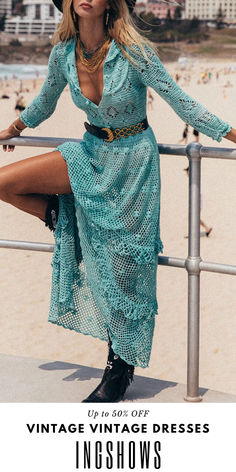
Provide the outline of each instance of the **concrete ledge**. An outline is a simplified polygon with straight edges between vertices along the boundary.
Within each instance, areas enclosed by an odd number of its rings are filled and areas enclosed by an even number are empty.
[[[46,403],[50,402],[61,403],[80,403],[98,384],[103,374],[103,370],[80,365],[57,361],[51,361],[20,357],[0,354],[0,376],[1,380],[0,393],[0,402]],[[127,391],[124,402],[169,403],[184,402],[184,397],[186,393],[186,385],[136,375],[134,381]],[[236,402],[236,395],[232,395],[201,388],[200,392],[204,402]]]

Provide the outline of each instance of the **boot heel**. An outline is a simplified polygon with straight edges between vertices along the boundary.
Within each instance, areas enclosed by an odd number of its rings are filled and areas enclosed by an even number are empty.
[[[45,226],[50,228],[51,231],[55,231],[59,213],[59,202],[58,195],[48,195],[48,202],[45,217]]]

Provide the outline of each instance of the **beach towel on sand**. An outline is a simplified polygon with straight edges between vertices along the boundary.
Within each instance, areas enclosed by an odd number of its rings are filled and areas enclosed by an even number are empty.
[[[128,363],[136,366],[147,367],[149,363],[157,305],[156,292],[156,275],[158,255],[162,250],[159,227],[160,205],[160,175],[158,146],[151,126],[144,131],[112,142],[107,142],[85,131],[82,143],[67,142],[57,147],[66,161],[73,195],[59,195],[59,218],[55,234],[55,249],[52,262],[53,273],[49,322],[107,341],[109,333],[114,351]],[[145,45],[149,60],[136,55],[136,46],[131,46],[130,51],[139,63],[134,66],[129,62],[113,38],[104,65],[104,88],[101,102],[97,105],[85,97],[81,92],[77,73],[75,51],[76,39],[56,44],[52,50],[49,61],[48,75],[40,93],[22,113],[19,118],[28,126],[34,129],[54,112],[58,98],[68,82],[72,98],[76,106],[85,111],[90,122],[98,127],[119,128],[135,125],[146,117],[146,87],[151,87],[167,101],[185,123],[218,141],[231,129],[229,125],[208,111],[185,93],[172,79],[151,47]]]

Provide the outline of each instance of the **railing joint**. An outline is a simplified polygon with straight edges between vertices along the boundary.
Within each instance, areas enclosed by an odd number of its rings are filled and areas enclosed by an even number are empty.
[[[190,162],[192,160],[198,161],[201,160],[201,150],[202,146],[201,144],[196,142],[197,143],[191,143],[186,146],[186,154]]]
[[[188,256],[185,261],[185,267],[189,275],[199,275],[201,270],[200,264],[202,261],[201,257],[196,256]]]

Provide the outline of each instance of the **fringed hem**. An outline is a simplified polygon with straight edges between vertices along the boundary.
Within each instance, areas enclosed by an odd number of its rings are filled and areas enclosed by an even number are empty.
[[[112,347],[113,351],[118,355],[121,356],[119,357],[130,365],[134,365],[134,367],[148,368],[149,366],[149,361],[146,363],[139,362],[131,364],[129,360],[123,355],[119,348],[119,341],[115,340],[115,339],[111,334]],[[98,335],[92,334],[63,324],[56,320],[54,320],[48,319],[48,322],[68,330],[77,332],[86,336],[90,336],[95,339],[98,339],[102,341],[108,342],[108,336],[106,337],[102,337]]]

